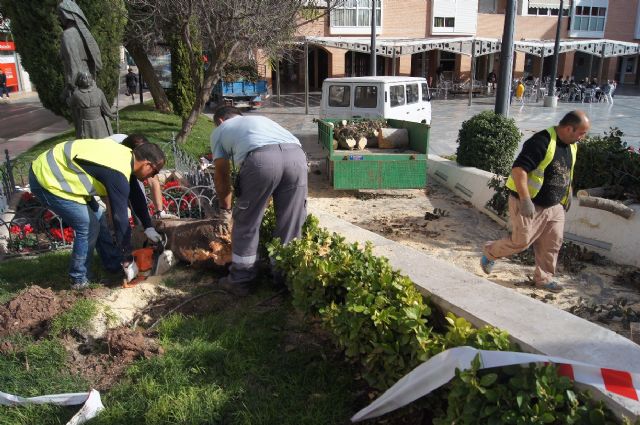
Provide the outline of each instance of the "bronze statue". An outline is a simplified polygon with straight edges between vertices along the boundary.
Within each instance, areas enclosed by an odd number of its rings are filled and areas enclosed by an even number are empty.
[[[102,61],[99,48],[88,28],[88,22],[83,12],[74,0],[62,0],[58,6],[58,16],[63,29],[60,50],[60,54],[63,62],[65,86],[61,95],[62,99],[70,106],[78,138],[101,138],[106,137],[113,133],[109,119],[113,115],[102,91],[93,85],[98,73],[102,67]],[[79,91],[76,84],[81,78],[85,86]]]
[[[115,117],[105,96],[101,89],[94,85],[91,75],[85,72],[79,72],[76,77],[75,84],[76,88],[70,98],[69,104],[72,109],[75,122],[76,134],[76,139],[98,139],[105,138],[113,134],[110,118],[114,119]]]

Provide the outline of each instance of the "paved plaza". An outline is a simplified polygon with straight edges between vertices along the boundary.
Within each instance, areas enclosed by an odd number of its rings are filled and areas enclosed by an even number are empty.
[[[624,133],[624,140],[631,146],[640,148],[640,88],[620,86],[614,98],[614,104],[600,103],[559,103],[557,108],[542,107],[542,102],[535,104],[527,103],[523,105],[514,101],[510,108],[509,116],[515,119],[517,125],[523,134],[523,141],[534,133],[557,123],[566,112],[575,109],[584,109],[592,120],[591,134],[600,134],[612,127],[619,127]],[[317,142],[317,125],[312,120],[319,117],[320,93],[311,93],[309,99],[309,115],[305,115],[304,93],[293,93],[280,96],[280,102],[274,95],[269,98],[262,109],[251,113],[265,115],[278,122],[301,139],[311,159],[322,159],[322,151]],[[457,148],[456,139],[462,122],[485,110],[494,110],[495,97],[473,98],[473,106],[468,106],[468,98],[459,97],[455,99],[432,100],[432,122],[429,152],[440,156],[454,154]]]

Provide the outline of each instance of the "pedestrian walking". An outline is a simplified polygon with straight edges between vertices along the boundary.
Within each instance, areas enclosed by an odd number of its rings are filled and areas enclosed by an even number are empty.
[[[4,97],[5,93],[8,99],[9,97],[9,91],[7,85],[7,78],[5,73],[4,70],[0,69],[0,99]]]
[[[152,225],[145,197],[137,181],[156,175],[165,163],[164,153],[156,144],[144,143],[133,150],[120,144],[108,143],[100,139],[86,139],[61,143],[41,154],[32,164],[29,174],[30,191],[75,231],[69,274],[71,281],[72,289],[84,289],[91,279],[90,273],[94,247],[96,248],[106,270],[112,274],[123,270],[129,281],[133,279],[137,273],[131,253],[131,231],[128,214],[128,202],[130,201],[134,213],[143,224],[146,236],[154,242],[159,242],[161,237]],[[104,208],[97,203],[94,196],[106,196],[110,203],[115,239],[115,245],[109,229]]]
[[[232,263],[229,275],[218,280],[218,287],[241,296],[247,295],[252,288],[251,282],[257,277],[256,266],[260,225],[270,198],[273,197],[276,219],[274,237],[278,237],[285,244],[300,235],[302,226],[306,218],[307,178],[307,165],[306,156],[298,139],[288,131],[270,119],[260,116],[244,116],[237,108],[224,106],[217,109],[214,114],[214,122],[217,126],[210,137],[214,162],[214,182],[222,218],[228,222],[233,218],[232,239]],[[234,186],[235,204],[231,213],[232,200],[230,174],[231,162],[240,167]]]
[[[127,87],[127,95],[131,95],[133,101],[134,99],[135,101],[135,95],[137,91],[138,79],[137,75],[134,73],[132,68],[129,68],[125,78],[125,82]]]
[[[571,204],[571,187],[577,152],[577,144],[590,130],[590,120],[583,111],[576,110],[566,114],[558,125],[537,133],[524,143],[522,150],[514,162],[511,174],[506,184],[510,192],[508,203],[512,229],[510,237],[488,242],[484,247],[484,254],[481,259],[481,267],[485,273],[490,274],[497,259],[521,252],[533,245],[536,265],[533,280],[537,287],[556,292],[563,290],[561,286],[553,280],[556,268],[558,253],[562,244],[565,215]]]

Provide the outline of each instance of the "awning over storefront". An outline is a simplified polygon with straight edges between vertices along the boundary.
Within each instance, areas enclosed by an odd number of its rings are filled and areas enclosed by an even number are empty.
[[[495,39],[476,37],[457,37],[449,38],[408,39],[390,38],[376,38],[376,51],[378,55],[389,57],[419,53],[432,50],[441,50],[464,55],[477,57],[493,53],[500,52],[501,44],[500,39]],[[559,49],[560,53],[579,51],[602,57],[610,57],[632,55],[640,53],[640,44],[606,39],[588,40],[569,40],[560,40]],[[370,53],[370,38],[334,37],[303,37],[300,41],[314,45],[337,48],[366,53]],[[514,43],[515,50],[521,52],[544,57],[553,55],[554,45],[554,40],[521,40]]]

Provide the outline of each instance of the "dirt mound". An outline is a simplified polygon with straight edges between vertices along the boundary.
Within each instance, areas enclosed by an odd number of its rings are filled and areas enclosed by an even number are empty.
[[[106,339],[109,349],[109,353],[113,356],[120,357],[126,362],[130,362],[141,357],[148,358],[162,354],[163,350],[154,339],[147,337],[140,331],[135,331],[125,327],[113,329],[108,331]]]
[[[35,285],[29,287],[12,300],[3,306],[0,306],[0,337],[15,332],[29,332],[36,336],[41,335],[46,329],[47,325],[51,319],[65,310],[71,307],[76,297],[67,293],[55,293],[49,288],[45,289]]]

